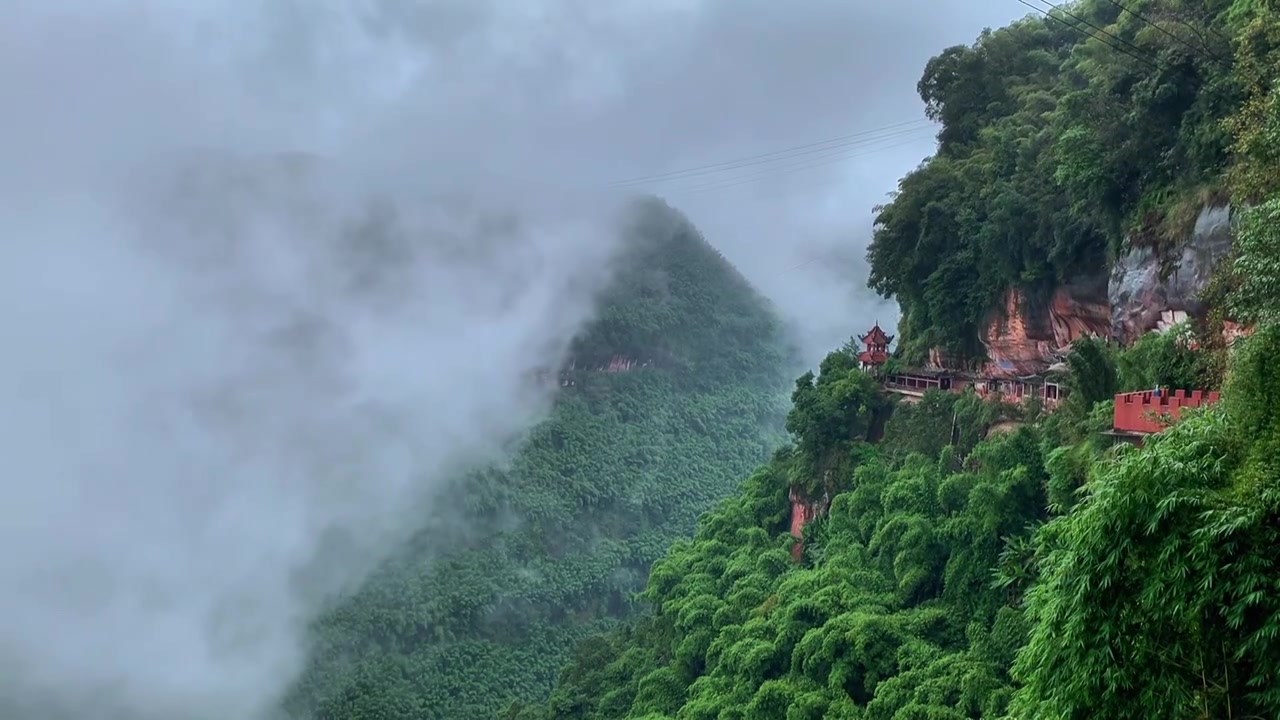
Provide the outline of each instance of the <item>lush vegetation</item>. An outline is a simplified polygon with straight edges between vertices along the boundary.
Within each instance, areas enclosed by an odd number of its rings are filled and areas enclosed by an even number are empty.
[[[878,443],[868,429],[882,402],[845,347],[797,383],[787,424],[794,444],[780,450],[653,567],[642,598],[651,610],[618,630],[581,642],[547,702],[508,707],[510,720],[840,720],[959,720],[965,718],[1280,718],[1280,404],[1280,376],[1270,364],[1280,350],[1280,143],[1280,17],[1269,3],[1252,0],[1087,0],[982,36],[976,46],[949,49],[929,64],[919,91],[943,126],[938,155],[904,179],[893,201],[881,209],[872,249],[872,284],[903,304],[904,357],[918,360],[932,346],[975,355],[977,329],[1006,288],[1038,293],[1078,273],[1096,271],[1132,242],[1170,250],[1206,201],[1231,200],[1237,219],[1235,249],[1206,293],[1211,324],[1229,315],[1256,324],[1257,332],[1231,349],[1180,329],[1121,349],[1100,340],[1078,340],[1067,359],[1070,394],[1058,411],[993,431],[1009,414],[968,394],[929,394],[918,404],[896,408]],[[1135,447],[1107,439],[1115,391],[1202,386],[1207,378],[1225,379],[1223,400]],[[795,489],[833,496],[826,516],[805,526],[802,561],[792,562],[788,496]]]
[[[632,593],[643,587],[650,564],[664,554],[673,540],[692,534],[698,516],[737,488],[742,478],[780,443],[787,377],[792,371],[776,319],[761,297],[676,212],[652,201],[637,208],[627,250],[598,322],[574,345],[574,386],[562,389],[551,417],[534,430],[510,464],[466,477],[442,506],[447,524],[424,532],[354,597],[329,613],[316,628],[316,661],[288,701],[291,716],[334,720],[457,719],[488,717],[514,699],[544,698],[575,642],[591,633],[608,629],[633,611]],[[631,372],[608,373],[592,371],[617,354],[654,364]]]
[[[1040,421],[983,438],[998,412],[972,395],[930,393],[922,403],[897,408],[880,443],[866,443],[862,411],[880,402],[840,351],[828,359],[816,383],[799,385],[790,421],[797,441],[751,475],[742,492],[702,519],[694,539],[680,542],[653,568],[643,597],[654,611],[628,628],[581,643],[547,704],[510,708],[506,717],[528,720],[612,719],[683,720],[1138,717],[1166,718],[1275,717],[1280,711],[1280,558],[1273,550],[1280,537],[1280,412],[1269,398],[1280,391],[1280,379],[1266,364],[1280,348],[1280,331],[1269,324],[1236,353],[1224,405],[1194,415],[1140,447],[1114,446],[1098,432],[1110,426],[1110,400],[1075,401]],[[843,460],[828,516],[806,526],[802,563],[791,562],[787,496],[798,472],[810,472],[814,454]],[[1082,361],[1071,377],[1074,387],[1118,385],[1117,369],[1104,361],[1102,371]],[[1102,343],[1082,341],[1082,359]]]
[[[901,348],[908,359],[918,361],[935,345],[957,357],[980,354],[978,331],[1007,288],[1019,288],[1034,300],[1071,277],[1095,273],[1128,247],[1142,244],[1166,252],[1187,238],[1198,211],[1208,202],[1230,199],[1238,204],[1263,200],[1275,191],[1280,142],[1277,103],[1272,92],[1280,37],[1273,8],[1258,0],[1083,0],[982,35],[975,45],[949,48],[929,62],[918,88],[930,115],[942,123],[937,154],[902,180],[890,203],[880,208],[869,256],[872,287],[902,304]]]

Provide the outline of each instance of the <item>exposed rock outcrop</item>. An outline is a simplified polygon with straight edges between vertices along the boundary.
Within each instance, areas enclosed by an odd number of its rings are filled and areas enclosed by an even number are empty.
[[[796,487],[791,487],[789,494],[789,499],[791,506],[790,533],[796,542],[792,545],[792,557],[797,562],[801,559],[803,551],[802,541],[804,525],[827,514],[831,500],[830,492],[826,492],[819,498],[809,498]]]
[[[534,381],[545,384],[557,384],[563,387],[576,386],[576,375],[588,368],[580,368],[576,359],[572,359],[557,372],[547,368],[536,369],[530,373]],[[627,372],[638,369],[654,367],[654,362],[650,360],[642,362],[623,355],[613,355],[607,363],[600,364],[595,368],[594,372],[614,373]]]
[[[1046,336],[1037,320],[1037,314],[1026,306],[1025,298],[1020,291],[1012,289],[1006,293],[1004,307],[993,313],[987,324],[983,340],[989,362],[981,370],[982,375],[988,377],[1011,377],[1029,375],[1041,371],[1051,356],[1052,345],[1051,338]]]
[[[1108,294],[1111,310],[1111,335],[1122,342],[1131,342],[1144,333],[1156,328],[1164,311],[1182,311],[1195,317],[1204,311],[1197,297],[1208,284],[1215,268],[1231,249],[1230,207],[1213,205],[1202,210],[1197,219],[1192,234],[1173,263],[1172,272],[1163,278],[1161,259],[1148,247],[1134,248],[1116,261],[1111,273]]]
[[[1230,320],[1223,321],[1223,337],[1228,345],[1234,342],[1241,337],[1246,337],[1252,334],[1255,330],[1255,326],[1246,326]]]
[[[935,370],[942,370],[951,368],[949,357],[948,359],[938,347],[934,347],[929,350],[928,360],[926,364],[926,369]]]
[[[1011,290],[1006,294],[1004,308],[990,317],[983,340],[990,362],[981,370],[986,377],[1020,377],[1044,372],[1075,339],[1090,335],[1107,337],[1110,333],[1111,311],[1107,301],[1107,287],[1105,277],[1081,277],[1058,287],[1043,306],[1037,308],[1019,291]]]
[[[642,363],[634,359],[621,355],[614,355],[607,364],[598,369],[602,371],[607,372],[624,372],[641,367],[648,367],[652,362]]]
[[[1051,298],[1049,309],[1049,320],[1055,348],[1065,348],[1079,338],[1089,336],[1108,337],[1112,312],[1107,299],[1108,289],[1105,279],[1100,277],[1080,278],[1058,288]]]
[[[1017,289],[1006,293],[1003,307],[991,314],[982,337],[989,361],[981,370],[984,377],[1007,378],[1039,374],[1051,367],[1074,340],[1088,335],[1111,338],[1127,344],[1148,331],[1163,329],[1170,322],[1201,314],[1204,310],[1198,298],[1210,281],[1213,272],[1232,247],[1229,206],[1209,206],[1200,211],[1192,233],[1175,258],[1166,263],[1149,247],[1134,248],[1117,260],[1109,276],[1080,277],[1058,287],[1045,302],[1032,302]],[[1224,331],[1228,341],[1248,332],[1231,322]]]

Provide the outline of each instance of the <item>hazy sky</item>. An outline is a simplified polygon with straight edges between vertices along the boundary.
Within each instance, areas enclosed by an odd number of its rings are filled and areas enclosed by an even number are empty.
[[[503,180],[526,191],[596,185],[694,168],[892,126],[879,134],[680,178],[627,185],[659,192],[690,214],[712,241],[799,323],[811,356],[865,325],[861,258],[872,206],[884,199],[898,177],[931,151],[931,131],[903,123],[923,119],[915,84],[928,57],[947,45],[971,41],[984,26],[999,26],[1029,11],[1013,0],[908,0],[898,3],[809,0],[787,3],[758,0],[320,0],[245,0],[169,3],[152,0],[19,1],[7,4],[0,78],[33,103],[16,119],[33,121],[43,134],[76,134],[85,142],[146,143],[197,141],[243,148],[336,152],[371,162],[446,167],[449,182]],[[103,127],[87,136],[79,126],[94,117],[129,127]],[[25,15],[41,15],[46,22],[28,29]],[[27,151],[46,150],[22,138]]]
[[[788,3],[759,0],[645,0],[440,3],[430,10],[406,0],[383,3],[378,27],[400,27],[394,37],[437,59],[419,67],[429,95],[446,97],[406,119],[449,138],[458,164],[480,163],[500,175],[536,173],[539,183],[610,185],[656,191],[687,212],[710,239],[793,320],[812,361],[873,319],[894,323],[897,309],[879,305],[865,286],[864,252],[873,206],[883,201],[899,177],[932,151],[933,131],[925,121],[915,85],[928,58],[948,45],[971,42],[986,25],[998,27],[1029,12],[1013,0],[909,0],[900,3],[812,0]],[[868,134],[787,153],[779,151],[861,133]],[[654,181],[630,180],[672,174]]]
[[[1014,1],[909,0],[897,3],[631,0],[418,2],[414,0],[7,0],[0,21],[0,320],[7,338],[0,360],[0,653],[0,716],[22,720],[250,719],[271,708],[303,663],[303,629],[323,593],[356,582],[418,522],[443,478],[527,428],[547,408],[547,393],[529,391],[527,373],[562,360],[570,338],[590,319],[594,293],[607,282],[618,233],[617,200],[631,190],[656,190],[679,208],[794,321],[812,361],[876,318],[891,324],[893,311],[868,301],[861,264],[872,207],[931,147],[914,89],[928,56],[1024,13]],[[895,129],[734,169],[716,168],[664,183],[610,183],[722,163],[891,126]],[[262,159],[282,150],[323,156],[319,169],[291,169]]]

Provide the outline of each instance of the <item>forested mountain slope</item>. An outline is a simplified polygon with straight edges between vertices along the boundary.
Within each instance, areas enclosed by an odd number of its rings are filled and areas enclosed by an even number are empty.
[[[1280,537],[1280,418],[1272,400],[1280,385],[1265,360],[1280,349],[1280,330],[1268,324],[1236,351],[1225,403],[1185,420],[1139,448],[1107,442],[1097,431],[1110,427],[1111,401],[1090,402],[1088,389],[1116,383],[1114,361],[1075,364],[1076,398],[1046,419],[980,440],[993,415],[976,396],[938,393],[896,410],[879,445],[856,440],[862,428],[845,409],[879,404],[874,387],[843,350],[830,356],[815,386],[827,413],[793,410],[808,417],[795,449],[781,452],[751,476],[743,492],[703,519],[694,540],[680,542],[653,568],[644,596],[655,611],[626,630],[584,642],[546,705],[511,709],[506,717],[530,719],[773,720],[955,718],[1139,718],[1274,717],[1280,712],[1280,595],[1280,559],[1273,550]],[[786,518],[788,485],[813,461],[813,451],[846,459],[827,517],[806,526],[803,561],[790,560]],[[1082,356],[1106,357],[1105,345],[1082,340]]]
[[[901,180],[892,200],[880,209],[869,254],[872,286],[901,304],[900,338],[906,360],[920,362],[933,346],[956,358],[983,354],[980,339],[1007,291],[1015,288],[1034,303],[1045,304],[1053,290],[1073,281],[1098,279],[1106,288],[1109,264],[1137,250],[1152,250],[1166,276],[1202,209],[1231,203],[1236,209],[1274,193],[1280,159],[1273,88],[1279,40],[1274,8],[1263,0],[1087,0],[983,34],[974,45],[949,48],[928,63],[918,87],[929,114],[942,123],[937,154]]]
[[[931,62],[919,89],[943,125],[939,154],[906,178],[881,215],[871,253],[873,285],[903,304],[904,359],[919,362],[935,346],[955,355],[981,355],[980,330],[1009,287],[1035,294],[1111,261],[1129,243],[1168,244],[1208,200],[1232,203],[1235,244],[1204,296],[1208,311],[1191,338],[1179,333],[1147,336],[1126,350],[1103,340],[1077,339],[1067,357],[1069,397],[1054,414],[1029,405],[1020,428],[988,435],[997,411],[972,394],[930,393],[919,404],[897,406],[879,443],[866,443],[865,420],[885,402],[846,348],[830,354],[817,378],[801,377],[787,423],[795,441],[752,474],[741,493],[701,520],[695,539],[678,543],[653,568],[643,596],[653,611],[625,628],[581,643],[547,703],[511,707],[503,717],[526,720],[910,720],[1112,718],[1280,718],[1280,411],[1280,375],[1269,364],[1280,350],[1280,95],[1280,18],[1267,2],[1089,1],[1063,5],[1055,19],[1029,19],[983,36],[975,47],[950,49]],[[1135,446],[1111,442],[1112,393],[1153,383],[1187,385],[1222,379],[1223,400]],[[788,494],[798,483],[833,495],[827,515],[805,526],[802,560],[789,558]],[[1224,347],[1207,321],[1229,314],[1256,326],[1253,336]]]
[[[317,660],[287,702],[291,716],[334,720],[461,719],[487,717],[513,700],[544,697],[573,644],[588,633],[608,629],[632,611],[631,593],[643,587],[649,567],[675,539],[692,534],[697,516],[737,489],[743,476],[779,444],[787,378],[794,370],[777,321],[766,303],[679,213],[653,200],[638,205],[615,283],[603,299],[601,316],[577,342],[551,417],[534,429],[509,465],[474,473],[440,504],[441,523],[419,537],[352,598],[327,615],[317,627]],[[554,372],[542,380],[560,384]]]

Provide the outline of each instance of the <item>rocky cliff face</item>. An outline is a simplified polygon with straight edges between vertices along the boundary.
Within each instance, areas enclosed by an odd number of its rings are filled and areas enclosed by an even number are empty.
[[[1142,334],[1155,328],[1163,311],[1182,311],[1194,316],[1204,311],[1196,296],[1206,287],[1217,264],[1231,249],[1230,207],[1224,206],[1205,208],[1198,217],[1191,237],[1183,247],[1171,274],[1166,278],[1162,278],[1160,259],[1148,248],[1136,248],[1118,260],[1112,269],[1107,296],[1111,306],[1111,335],[1123,342],[1131,342]]]
[[[1075,339],[1088,335],[1113,338],[1126,344],[1159,326],[1162,316],[1168,317],[1170,312],[1197,315],[1204,311],[1197,298],[1207,285],[1215,268],[1231,249],[1230,207],[1213,205],[1201,211],[1192,233],[1165,275],[1160,258],[1150,248],[1135,248],[1117,260],[1109,274],[1078,278],[1056,288],[1047,301],[1033,302],[1015,289],[1006,294],[1004,307],[990,316],[983,338],[990,362],[982,370],[988,377],[1014,377],[1043,373]]]
[[[990,317],[983,341],[990,361],[982,370],[987,377],[1015,377],[1041,373],[1061,355],[1074,340],[1086,336],[1109,336],[1112,312],[1107,300],[1107,284],[1102,277],[1082,277],[1057,287],[1047,301],[1038,305],[1016,290],[1010,290],[1006,295],[1004,308]]]
[[[797,488],[792,486],[789,495],[789,499],[791,506],[790,533],[795,540],[791,552],[793,559],[798,562],[802,557],[803,549],[802,542],[804,525],[818,518],[825,516],[829,508],[831,499],[829,492],[816,499],[808,497]]]

